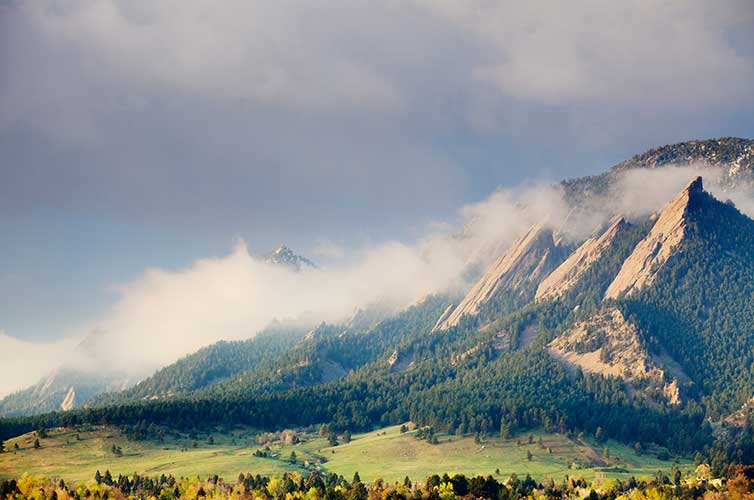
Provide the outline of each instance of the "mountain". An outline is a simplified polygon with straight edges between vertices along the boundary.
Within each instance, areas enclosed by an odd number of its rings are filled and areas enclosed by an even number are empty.
[[[112,369],[99,359],[98,353],[106,352],[106,340],[100,331],[94,330],[69,352],[61,364],[39,380],[36,384],[6,396],[0,400],[0,416],[9,416],[28,415],[60,410],[67,411],[81,406],[95,396],[104,392],[125,390],[138,380],[139,376],[135,374]]]
[[[476,283],[456,307],[447,309],[439,319],[433,330],[443,330],[457,325],[464,315],[477,315],[481,304],[487,302],[497,293],[503,290],[510,291],[517,290],[523,295],[527,293],[526,286],[535,285],[549,273],[559,262],[561,252],[552,230],[543,224],[537,224],[532,227],[503,254]]]
[[[631,295],[652,282],[668,259],[677,251],[685,236],[688,223],[689,210],[695,198],[703,195],[702,179],[698,176],[672,200],[662,212],[646,238],[640,242],[625,262],[606,292],[606,298],[616,298],[622,294]]]
[[[284,245],[280,245],[276,249],[262,257],[263,261],[288,267],[293,270],[298,271],[317,268],[316,264],[308,259],[293,252],[291,249]]]
[[[30,415],[59,410],[67,411],[83,406],[162,397],[190,392],[249,369],[259,359],[279,353],[281,349],[289,345],[285,342],[298,335],[298,328],[283,332],[274,328],[274,334],[266,335],[264,331],[258,340],[246,342],[220,342],[185,358],[141,382],[135,387],[131,386],[149,374],[112,372],[105,365],[94,369],[79,369],[75,362],[64,361],[60,367],[52,371],[32,386],[0,399],[0,417]],[[282,245],[261,258],[266,262],[287,267],[296,271],[316,268],[315,264]],[[98,353],[107,352],[107,339],[101,332],[93,331],[71,352],[71,357],[84,362],[97,358]]]
[[[617,216],[605,231],[599,235],[588,239],[561,264],[540,283],[535,294],[535,300],[538,302],[559,297],[573,288],[593,264],[598,260],[612,247],[616,240],[621,239],[630,226],[622,216]]]
[[[276,324],[264,330],[251,339],[240,341],[220,341],[192,353],[165,367],[130,388],[116,392],[112,390],[92,398],[87,402],[87,406],[95,406],[132,401],[160,399],[190,393],[253,369],[266,359],[276,356],[289,349],[305,336],[307,330],[301,327],[286,327]]]
[[[456,306],[446,296],[435,296],[387,318],[362,315],[342,324],[321,324],[307,333],[298,332],[284,349],[262,351],[250,362],[254,347],[228,349],[223,345],[213,346],[166,368],[135,397],[105,401],[95,407],[42,416],[0,420],[0,435],[9,436],[45,425],[67,425],[84,422],[110,423],[128,427],[144,422],[185,429],[241,424],[272,429],[328,423],[333,429],[354,431],[411,421],[450,433],[491,433],[501,429],[515,433],[539,426],[566,433],[587,432],[629,443],[654,444],[680,454],[703,452],[719,465],[727,458],[754,461],[754,449],[744,446],[753,430],[748,422],[754,384],[754,220],[705,191],[702,178],[693,178],[654,215],[629,218],[621,214],[583,241],[564,242],[546,221],[536,225],[500,254]]]
[[[80,406],[88,401],[93,397],[104,392],[123,390],[135,382],[125,374],[114,374],[94,373],[64,366],[51,372],[45,377],[32,386],[7,396],[0,401],[0,416],[17,416],[56,411],[67,411]]]
[[[716,139],[688,141],[651,149],[618,164],[600,174],[562,181],[561,183],[567,199],[576,204],[583,203],[589,199],[610,193],[625,172],[640,170],[652,170],[672,166],[698,165],[713,174],[719,175],[722,186],[729,188],[745,185],[750,186],[754,185],[754,140],[730,137]]]

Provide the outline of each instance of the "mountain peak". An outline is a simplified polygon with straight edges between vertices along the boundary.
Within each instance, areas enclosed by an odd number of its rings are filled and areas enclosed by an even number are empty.
[[[704,192],[702,179],[699,175],[691,181],[663,209],[649,233],[637,246],[623,264],[618,274],[608,288],[605,297],[614,299],[624,293],[629,295],[641,289],[652,282],[662,266],[673,254],[686,235],[688,209],[692,201]]]
[[[304,257],[297,254],[284,244],[281,244],[272,251],[264,256],[263,261],[286,266],[296,271],[300,271],[306,268],[317,268],[316,264]]]
[[[684,191],[688,193],[700,193],[704,191],[703,184],[702,176],[698,176],[690,182],[687,186]]]
[[[534,299],[539,302],[561,296],[576,285],[587,270],[604,255],[604,254],[623,233],[628,229],[629,225],[622,216],[616,216],[602,232],[596,234],[587,240],[549,275],[539,284]]]
[[[458,324],[463,315],[476,315],[479,311],[481,306],[502,289],[516,290],[526,283],[536,283],[543,278],[557,265],[556,258],[558,244],[555,240],[552,230],[544,224],[540,223],[534,225],[505,252],[487,271],[471,289],[457,307],[445,311],[432,330],[434,331],[447,329]]]

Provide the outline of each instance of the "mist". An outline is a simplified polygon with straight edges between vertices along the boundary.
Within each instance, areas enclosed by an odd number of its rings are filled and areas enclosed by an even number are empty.
[[[347,251],[329,240],[318,242],[319,255],[332,258],[330,266],[299,271],[252,256],[245,241],[240,239],[226,255],[199,259],[181,270],[148,269],[132,281],[114,286],[119,298],[103,316],[90,319],[88,327],[59,341],[43,344],[22,341],[0,332],[4,363],[0,364],[0,396],[29,385],[64,362],[80,369],[121,371],[141,377],[214,341],[251,338],[273,320],[295,322],[309,326],[322,322],[343,322],[358,309],[376,305],[395,312],[420,301],[432,293],[462,293],[476,276],[469,269],[483,270],[534,223],[544,222],[573,243],[583,240],[617,213],[636,220],[659,210],[696,175],[704,176],[705,188],[721,200],[730,199],[747,215],[754,216],[754,198],[749,188],[732,189],[723,187],[721,171],[704,165],[628,171],[619,178],[609,196],[592,199],[589,210],[573,214],[559,186],[541,182],[496,191],[480,202],[461,207],[454,222],[440,221],[430,225],[418,241],[411,243],[389,241]],[[84,338],[87,350],[73,349]]]

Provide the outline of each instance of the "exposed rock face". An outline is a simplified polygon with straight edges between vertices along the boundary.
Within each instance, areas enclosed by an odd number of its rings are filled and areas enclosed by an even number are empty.
[[[441,320],[435,325],[434,330],[442,330],[457,325],[463,315],[474,315],[478,313],[480,306],[502,289],[515,289],[526,283],[536,283],[549,273],[557,263],[557,245],[553,236],[552,230],[541,224],[536,224],[521,238],[501,256],[471,289],[460,303],[451,312],[442,314]]]
[[[443,312],[433,327],[432,331],[443,329],[443,325],[447,322],[449,318],[454,311],[457,306],[454,304],[450,304]]]
[[[413,368],[414,362],[410,355],[404,353],[400,353],[396,349],[392,354],[388,360],[388,364],[391,372],[403,372]]]
[[[71,386],[66,395],[63,401],[60,406],[62,411],[68,411],[74,408],[76,395],[75,388]]]
[[[621,378],[636,386],[654,386],[665,401],[674,404],[680,403],[680,394],[677,381],[673,378],[669,383],[665,381],[667,372],[658,363],[656,358],[651,355],[641,341],[636,327],[625,319],[620,311],[613,306],[596,314],[587,321],[578,322],[569,330],[548,345],[549,352],[568,364],[579,367],[586,372]]]
[[[694,197],[703,193],[702,177],[697,177],[664,208],[649,233],[637,246],[621,267],[620,271],[606,291],[605,297],[614,299],[624,293],[630,295],[640,290],[652,282],[663,265],[674,253],[686,235],[687,221],[686,217],[689,205]]]
[[[541,282],[536,291],[535,298],[537,302],[553,299],[563,295],[575,286],[583,275],[604,253],[613,243],[629,226],[623,217],[617,217],[601,235],[593,237],[587,240],[559,266]]]

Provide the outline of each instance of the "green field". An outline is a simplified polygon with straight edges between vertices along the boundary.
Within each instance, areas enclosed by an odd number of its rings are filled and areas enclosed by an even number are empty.
[[[315,468],[340,474],[350,479],[357,470],[366,483],[378,478],[393,482],[408,476],[415,481],[422,481],[432,473],[496,474],[497,469],[502,480],[514,472],[520,476],[530,473],[535,479],[558,478],[568,475],[591,479],[596,477],[651,476],[661,469],[668,470],[674,462],[658,460],[652,451],[637,455],[632,448],[613,442],[595,447],[589,439],[578,441],[559,434],[533,433],[533,443],[529,444],[528,433],[505,440],[490,437],[477,444],[472,436],[461,437],[438,434],[438,445],[415,438],[416,430],[401,434],[399,425],[364,434],[354,435],[351,443],[330,447],[326,439],[315,433],[298,433],[301,442],[292,445],[277,441],[259,445],[256,440],[257,433],[249,429],[239,429],[215,434],[202,436],[170,435],[163,441],[129,441],[117,429],[101,427],[86,430],[50,429],[47,438],[40,439],[41,449],[33,449],[35,435],[31,433],[6,441],[6,453],[0,455],[0,477],[18,476],[25,472],[76,481],[91,479],[96,471],[109,469],[114,476],[136,472],[157,475],[164,473],[188,477],[198,476],[205,478],[213,473],[233,481],[240,472],[275,476],[289,470],[304,473]],[[113,455],[112,445],[122,448],[122,456]],[[266,451],[267,457],[253,456],[256,450]],[[682,469],[690,466],[689,460],[679,460]],[[604,447],[608,447],[610,458],[604,459]],[[291,451],[297,455],[295,464],[290,461]],[[527,451],[533,456],[527,460]]]

